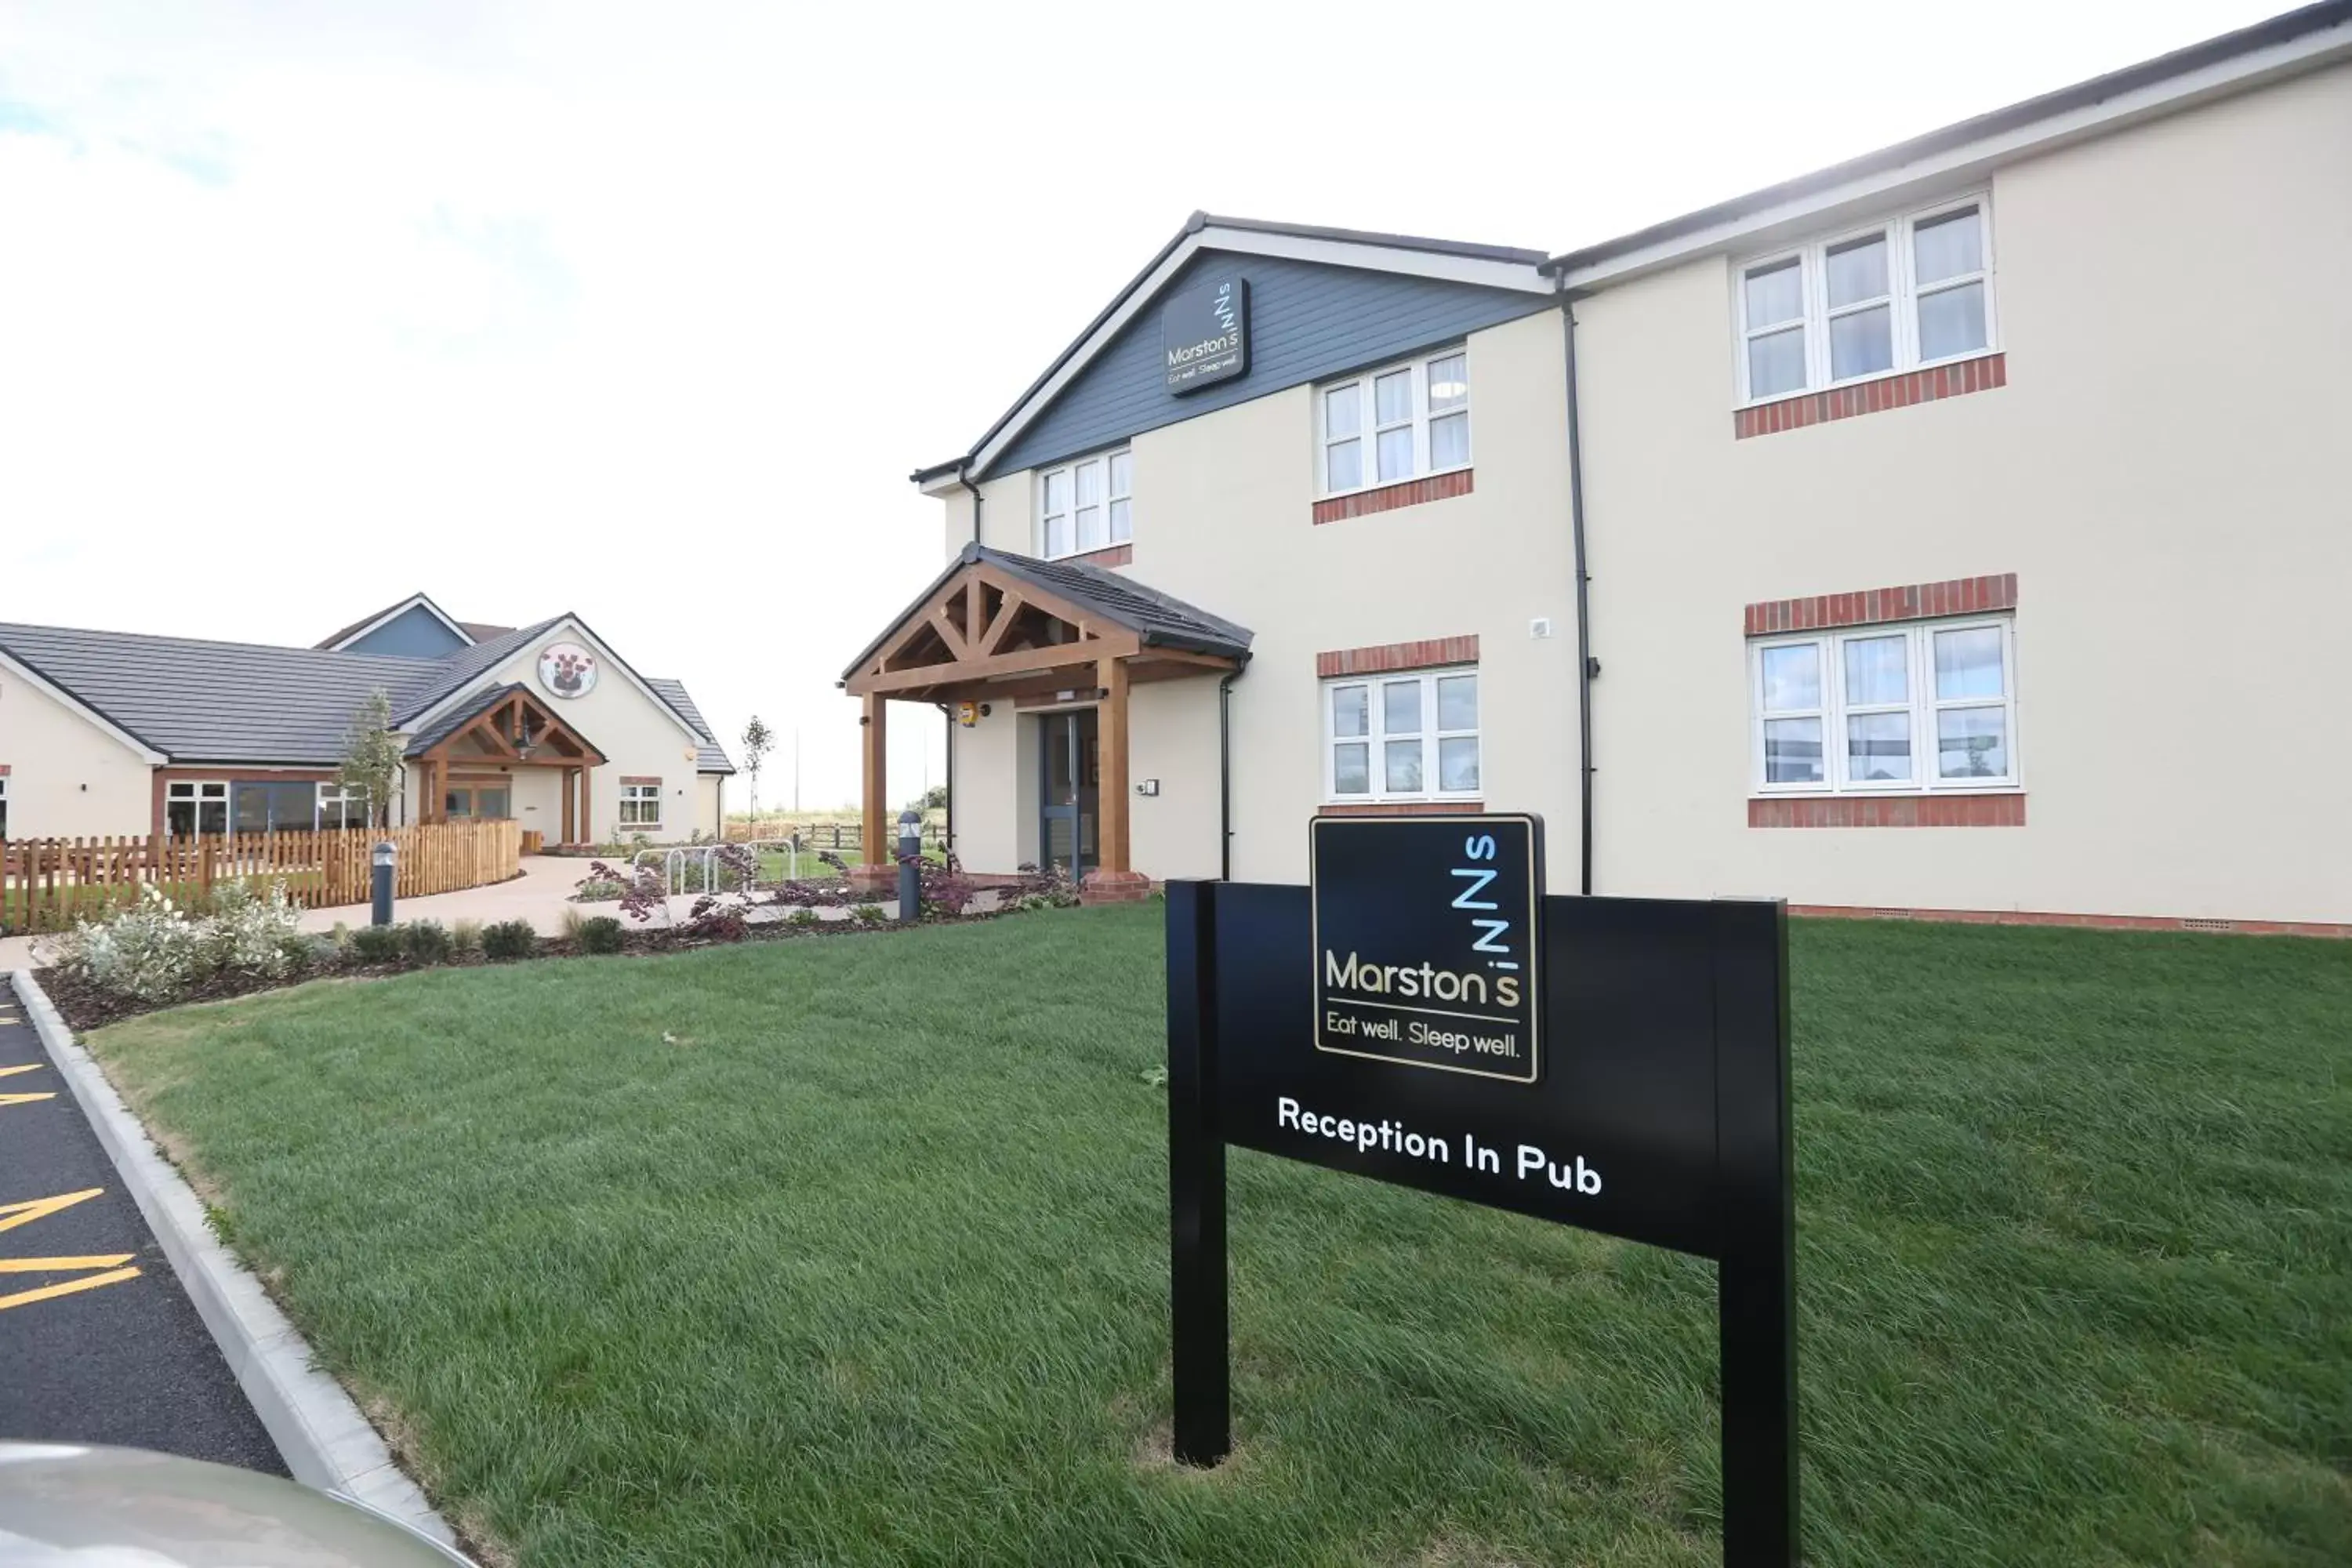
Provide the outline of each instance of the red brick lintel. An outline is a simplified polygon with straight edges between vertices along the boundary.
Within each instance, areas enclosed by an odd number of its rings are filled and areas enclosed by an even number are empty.
[[[1480,639],[1476,634],[1319,652],[1317,657],[1318,675],[1321,679],[1390,673],[1456,665],[1476,664],[1480,654]]]
[[[1319,806],[1318,815],[1328,816],[1435,816],[1481,814],[1486,809],[1482,802],[1446,800],[1434,801],[1331,803]]]
[[[1790,905],[1790,914],[1801,917],[1896,920],[2012,926],[2060,926],[2108,930],[2295,936],[2352,940],[2352,922],[2314,922],[2195,917],[2168,917],[2025,911],[1804,905]]]
[[[2005,354],[1997,353],[1948,364],[1905,373],[1820,392],[1808,393],[1735,410],[1735,438],[1741,439],[1997,388],[2006,385]]]
[[[1750,637],[1814,629],[2011,610],[2018,605],[2018,576],[2010,574],[1748,604],[1745,609],[1745,635]]]
[[[1752,828],[1971,827],[2023,826],[2026,822],[2026,796],[2021,791],[1937,795],[1760,797],[1748,801],[1748,826]]]
[[[1313,505],[1312,522],[1318,525],[1473,493],[1472,470],[1465,468],[1318,500]]]

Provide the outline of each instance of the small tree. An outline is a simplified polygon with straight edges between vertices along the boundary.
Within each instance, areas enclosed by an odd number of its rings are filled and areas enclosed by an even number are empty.
[[[380,688],[372,692],[354,713],[347,734],[338,778],[346,790],[364,792],[370,821],[379,826],[389,826],[392,800],[398,788],[404,770],[402,742],[392,728],[392,713],[387,691]]]
[[[751,822],[751,837],[756,839],[759,835],[759,781],[764,758],[774,746],[774,735],[756,714],[751,716],[740,736],[740,743],[744,755],[744,770],[749,784],[749,801]]]

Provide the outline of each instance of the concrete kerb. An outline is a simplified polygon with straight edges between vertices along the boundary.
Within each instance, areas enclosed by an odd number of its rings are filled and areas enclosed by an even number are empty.
[[[319,1489],[342,1493],[454,1546],[455,1536],[338,1382],[314,1368],[309,1345],[268,1297],[259,1282],[211,1232],[202,1202],[149,1137],[93,1058],[82,1048],[27,969],[17,969],[11,977],[25,1011],[156,1237],[180,1281],[296,1479]]]

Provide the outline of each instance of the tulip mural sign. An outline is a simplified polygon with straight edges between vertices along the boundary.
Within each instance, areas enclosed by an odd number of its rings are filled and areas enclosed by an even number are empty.
[[[1230,1447],[1223,1150],[1233,1144],[1715,1259],[1718,1265],[1726,1563],[1793,1564],[1797,1542],[1793,1236],[1785,906],[1778,902],[1545,897],[1542,824],[1526,816],[1318,818],[1311,826],[1311,887],[1171,881],[1167,906],[1176,1455],[1191,1464],[1216,1464]]]

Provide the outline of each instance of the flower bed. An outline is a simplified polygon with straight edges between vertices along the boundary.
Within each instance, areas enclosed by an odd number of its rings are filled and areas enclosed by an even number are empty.
[[[740,942],[801,939],[905,928],[844,888],[788,883],[784,889],[702,896],[681,923],[654,923],[668,908],[658,872],[648,871],[625,886],[622,920],[567,912],[565,934],[543,938],[526,921],[444,926],[431,920],[312,933],[299,930],[299,912],[276,885],[260,891],[228,883],[204,908],[183,908],[156,893],[103,920],[81,922],[55,947],[41,984],[68,1022],[78,1031],[170,1006],[231,998],[320,978],[380,977],[424,970],[562,957],[654,954]],[[971,886],[953,867],[926,867],[919,923],[971,922],[1077,902],[1076,886],[1060,872],[1026,873],[993,910],[974,910]],[[847,919],[822,917],[819,908],[847,909]],[[785,909],[780,918],[756,918],[757,910]],[[616,873],[597,864],[589,879]]]

